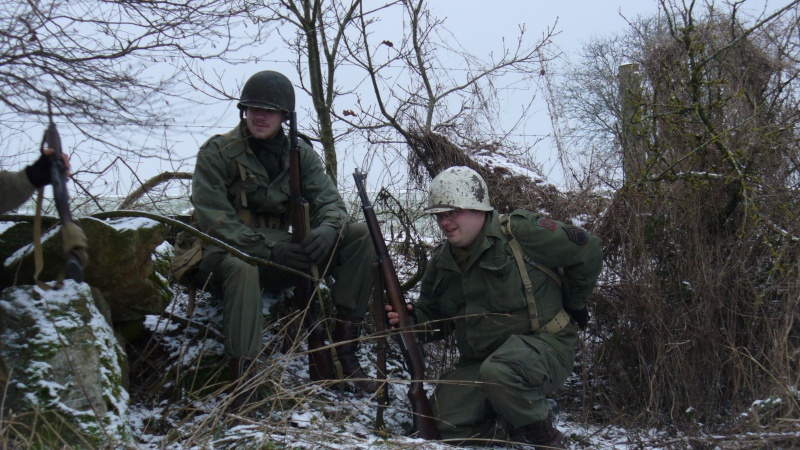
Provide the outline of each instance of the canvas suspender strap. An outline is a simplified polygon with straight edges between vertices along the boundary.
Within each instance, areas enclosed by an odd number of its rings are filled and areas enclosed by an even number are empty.
[[[527,263],[548,275],[554,280],[559,287],[561,287],[563,282],[561,278],[552,270],[545,266],[539,264],[532,260],[524,251],[516,240],[511,230],[510,221],[510,217],[505,214],[499,214],[501,229],[509,242],[516,242],[516,246],[512,244],[512,252],[515,246],[518,248],[522,259]],[[515,252],[515,259],[517,255]]]
[[[266,228],[278,230],[284,230],[288,229],[288,224],[283,218],[271,216],[264,214],[256,214],[249,209],[244,184],[248,177],[246,168],[243,164],[231,159],[230,178],[241,177],[241,182],[235,194],[234,207],[240,222],[252,228]]]
[[[522,281],[526,297],[526,301],[530,318],[531,326],[531,330],[535,333],[539,331],[538,316],[535,300],[533,293],[533,288],[532,283],[528,275],[523,258],[521,256],[521,247],[518,241],[514,239],[508,241],[514,255]]]
[[[241,203],[241,207],[248,208],[247,198],[244,192],[244,182],[247,178],[247,174],[244,165],[236,163],[238,164],[239,172],[242,182],[239,189],[238,195],[238,199]]]
[[[533,286],[525,266],[526,262],[534,267],[547,274],[561,287],[563,281],[552,270],[544,266],[539,265],[529,258],[513,235],[511,229],[509,216],[505,214],[500,214],[499,217],[501,228],[506,238],[514,256],[522,281],[526,297],[526,301],[531,323],[531,331],[534,333],[544,332],[553,334],[562,330],[570,322],[570,317],[563,308],[559,312],[554,318],[543,327],[539,327],[537,309],[533,292]]]

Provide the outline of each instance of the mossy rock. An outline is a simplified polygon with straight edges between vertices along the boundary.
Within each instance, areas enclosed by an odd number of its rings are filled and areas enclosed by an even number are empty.
[[[11,436],[19,441],[47,448],[104,448],[128,441],[130,434],[127,426],[128,394],[123,387],[125,356],[112,329],[95,305],[89,285],[67,280],[60,289],[43,290],[33,286],[10,287],[0,292],[0,356],[10,371],[3,408],[6,423],[15,425]]]
[[[139,218],[125,218],[102,220],[86,217],[78,221],[87,237],[89,262],[84,271],[85,281],[102,292],[110,308],[114,323],[141,320],[148,314],[161,314],[173,297],[165,275],[157,270],[154,258],[155,249],[164,242],[169,227],[152,220]],[[21,222],[6,230],[0,237],[8,243],[8,248],[3,251],[15,257],[6,259],[0,278],[0,286],[6,287],[12,284],[33,284],[35,265],[32,248],[17,251],[32,241],[28,222]],[[64,266],[64,259],[59,232],[61,227],[57,225],[41,236],[44,266],[38,280],[49,281],[59,279]],[[10,251],[16,245],[18,250]]]
[[[102,291],[111,308],[114,322],[128,321],[142,319],[149,314],[159,314],[164,311],[172,298],[167,279],[160,273],[155,270],[154,253],[156,248],[163,243],[168,227],[153,220],[137,218],[125,219],[116,219],[103,221],[87,217],[80,222],[89,240],[89,266],[86,273],[86,281]]]
[[[18,283],[30,284],[32,277],[32,271],[29,276],[28,272],[17,270],[20,268],[15,264],[13,264],[14,259],[9,261],[10,257],[32,243],[33,237],[33,219],[31,216],[30,220],[0,222],[0,260],[3,264],[0,268],[0,290]],[[42,217],[42,229],[44,233],[56,224],[57,219],[52,217]],[[19,279],[20,275],[26,278],[23,280]]]

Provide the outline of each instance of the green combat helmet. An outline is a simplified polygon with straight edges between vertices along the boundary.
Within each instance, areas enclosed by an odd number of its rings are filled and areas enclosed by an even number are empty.
[[[272,109],[279,109],[288,113],[294,111],[295,107],[295,96],[293,86],[287,77],[280,73],[275,71],[261,71],[251,76],[245,84],[242,90],[240,100],[236,106],[243,112],[249,107],[254,107]]]

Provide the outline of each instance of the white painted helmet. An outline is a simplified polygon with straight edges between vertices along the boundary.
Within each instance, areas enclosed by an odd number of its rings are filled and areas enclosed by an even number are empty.
[[[465,166],[454,166],[443,171],[434,178],[431,184],[427,205],[424,212],[431,214],[462,209],[485,211],[492,211],[493,207],[490,204],[487,184],[477,172]]]

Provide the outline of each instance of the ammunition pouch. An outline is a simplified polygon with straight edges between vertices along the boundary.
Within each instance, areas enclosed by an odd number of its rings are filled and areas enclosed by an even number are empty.
[[[268,229],[288,231],[288,223],[283,218],[265,215],[266,214],[258,214],[246,209],[237,209],[237,213],[240,223],[244,224],[252,229],[266,228]]]
[[[285,218],[256,213],[251,210],[248,204],[244,184],[252,175],[248,175],[247,170],[244,165],[238,163],[232,159],[230,170],[230,176],[232,179],[241,178],[238,182],[238,189],[234,188],[235,193],[233,203],[239,222],[253,229],[265,228],[270,229],[288,231],[290,225]]]

